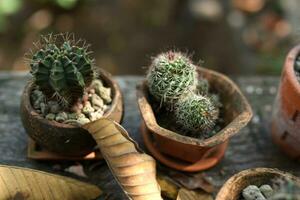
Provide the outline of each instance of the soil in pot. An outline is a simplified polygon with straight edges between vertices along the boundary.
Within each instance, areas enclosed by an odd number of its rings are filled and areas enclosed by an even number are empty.
[[[41,116],[48,120],[57,122],[76,126],[80,126],[95,120],[99,119],[110,109],[112,101],[111,94],[111,88],[105,87],[103,83],[100,79],[97,79],[92,82],[91,86],[86,89],[83,95],[71,108],[67,107],[62,107],[60,102],[54,98],[52,100],[47,99],[43,93],[36,87],[32,91],[30,96],[32,106],[36,111]]]

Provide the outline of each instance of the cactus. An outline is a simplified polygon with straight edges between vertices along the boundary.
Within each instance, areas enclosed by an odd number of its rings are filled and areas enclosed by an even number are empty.
[[[147,82],[149,89],[150,93],[159,101],[163,104],[167,105],[172,105],[182,96],[195,90],[197,83],[197,77],[196,68],[189,59],[184,55],[180,53],[171,51],[164,53],[160,54],[155,58],[154,58],[150,67],[148,71],[147,78]]]
[[[176,104],[174,113],[177,123],[181,125],[184,129],[189,131],[196,132],[206,133],[212,130],[216,124],[217,120],[219,116],[219,109],[211,99],[209,96],[203,96],[199,94],[192,94],[179,100]]]
[[[72,104],[78,100],[83,94],[84,88],[89,86],[95,75],[93,68],[93,61],[89,56],[88,46],[81,42],[76,40],[69,35],[58,34],[60,35],[54,35],[42,36],[40,42],[37,46],[38,49],[29,57],[29,60],[34,83],[38,86],[41,91],[49,98],[55,97],[63,105],[67,105]]]

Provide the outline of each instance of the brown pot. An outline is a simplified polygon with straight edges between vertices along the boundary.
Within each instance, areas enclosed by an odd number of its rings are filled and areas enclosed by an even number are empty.
[[[255,169],[251,169],[245,170],[235,175],[228,180],[226,182],[221,189],[217,195],[216,200],[236,200],[240,199],[243,189],[250,185],[257,185],[270,184],[271,180],[275,178],[287,178],[291,180],[297,182],[295,183],[300,184],[300,179],[288,173],[280,171],[275,169],[267,168],[257,168]]]
[[[273,141],[277,144],[291,157],[296,159],[300,159],[300,114],[299,116],[300,108],[300,85],[296,77],[294,70],[294,65],[296,58],[299,53],[300,49],[300,45],[298,45],[289,52],[286,58],[282,73],[281,80],[277,96],[275,102],[273,111],[272,124],[272,133]]]
[[[208,169],[218,163],[224,155],[227,144],[229,138],[234,135],[249,122],[252,116],[252,110],[246,99],[236,85],[227,77],[217,72],[198,67],[198,74],[205,77],[209,82],[213,90],[218,94],[219,94],[223,104],[224,114],[224,127],[218,133],[211,137],[203,140],[198,139],[181,135],[177,133],[162,127],[157,122],[156,117],[151,105],[149,98],[148,86],[145,81],[137,87],[137,92],[139,108],[144,122],[142,122],[141,131],[146,145],[148,149],[153,155],[156,158],[166,165],[178,170],[189,171],[196,171]]]
[[[21,118],[25,129],[28,135],[40,145],[48,150],[62,155],[69,156],[82,156],[87,154],[93,151],[96,145],[96,143],[90,134],[84,129],[80,127],[76,127],[72,125],[67,124],[59,123],[55,121],[50,121],[41,116],[34,109],[31,104],[30,99],[30,95],[33,88],[33,83],[28,83],[25,88],[21,100]],[[113,100],[110,108],[104,115],[104,117],[111,119],[119,123],[121,122],[123,114],[123,100],[120,89],[118,85],[113,79],[110,74],[101,69],[99,78],[104,82],[104,84],[112,89]]]

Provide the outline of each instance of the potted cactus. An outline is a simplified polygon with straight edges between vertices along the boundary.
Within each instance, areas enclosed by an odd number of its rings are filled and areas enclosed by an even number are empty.
[[[275,143],[279,145],[291,158],[296,159],[300,159],[300,131],[299,127],[300,123],[299,113],[300,109],[300,51],[300,45],[298,45],[289,52],[287,56],[283,67],[283,71],[281,76],[281,80],[277,96],[275,102],[273,111],[272,124],[272,137]]]
[[[235,175],[226,181],[217,195],[216,200],[259,200],[300,200],[300,179],[288,173],[280,171],[275,169],[267,168],[257,168],[245,170]]]
[[[153,156],[165,164],[176,169],[186,171],[197,171],[206,169],[215,165],[223,156],[226,148],[228,139],[235,134],[248,123],[252,115],[251,109],[247,101],[238,88],[230,79],[223,75],[213,71],[194,65],[187,56],[178,52],[171,51],[161,54],[154,58],[148,71],[146,80],[138,86],[137,93],[139,106],[143,119],[141,128],[145,144]]]
[[[93,151],[96,143],[87,131],[80,126],[103,117],[109,118],[117,122],[121,122],[123,111],[123,105],[121,93],[119,87],[109,74],[103,70],[96,71],[94,61],[90,55],[91,53],[83,40],[75,40],[74,36],[70,34],[60,34],[55,35],[42,36],[36,47],[27,57],[31,69],[32,79],[25,87],[21,101],[21,116],[24,127],[29,136],[40,145],[46,149],[53,152],[68,156],[83,156]]]

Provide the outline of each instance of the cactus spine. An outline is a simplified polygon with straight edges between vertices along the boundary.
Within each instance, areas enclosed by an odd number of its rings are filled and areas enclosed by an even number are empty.
[[[197,84],[195,67],[187,57],[180,53],[172,51],[168,51],[170,52],[163,53],[157,56],[153,61],[151,66],[148,71],[147,80],[149,88],[150,93],[158,100],[162,103],[166,105],[172,105],[176,101],[183,95],[195,90]]]
[[[34,82],[45,95],[49,98],[55,97],[64,105],[72,104],[83,95],[84,89],[85,87],[89,86],[94,77],[95,73],[93,69],[93,61],[89,56],[88,47],[84,45],[80,46],[80,41],[75,41],[74,36],[72,40],[70,35],[58,34],[60,35],[54,35],[42,36],[40,42],[37,46],[38,48],[36,52],[29,58],[32,76]]]
[[[216,95],[209,93],[209,82],[204,78],[199,78],[196,70],[196,66],[191,62],[189,58],[179,52],[169,51],[170,52],[163,53],[154,58],[147,74],[147,80],[149,91],[155,98],[160,101],[163,106],[173,113],[177,123],[181,125],[185,130],[199,133],[206,133],[212,130],[216,124],[219,117],[219,110],[220,104]]]

